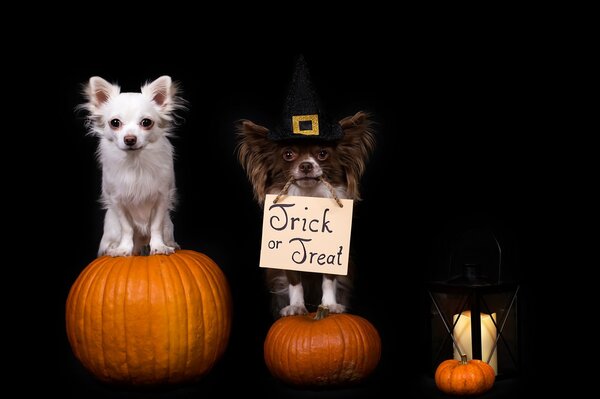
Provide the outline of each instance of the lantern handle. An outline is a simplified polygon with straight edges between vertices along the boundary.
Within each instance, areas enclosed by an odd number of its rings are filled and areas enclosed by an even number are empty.
[[[501,276],[502,256],[502,248],[499,240],[495,232],[490,228],[488,228],[489,233],[493,239],[496,245],[498,252],[498,271],[497,269],[498,280],[500,281],[502,280]],[[456,248],[453,248],[450,252],[448,262],[448,272],[451,272],[454,260]]]

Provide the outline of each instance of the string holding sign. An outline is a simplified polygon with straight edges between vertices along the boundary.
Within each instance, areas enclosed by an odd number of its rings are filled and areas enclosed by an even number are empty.
[[[328,188],[333,198],[340,207],[344,207],[336,192],[333,186],[326,180],[325,180],[323,176],[319,176],[319,180]],[[280,192],[273,201],[274,205],[279,201],[281,197],[285,195],[289,189],[290,185],[294,183],[296,178],[291,177],[286,183]]]

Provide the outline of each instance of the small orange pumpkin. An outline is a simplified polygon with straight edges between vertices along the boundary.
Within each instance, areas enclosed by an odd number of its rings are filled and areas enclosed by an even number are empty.
[[[381,342],[378,332],[370,322],[359,316],[344,313],[329,315],[326,308],[320,307],[316,314],[283,317],[276,321],[269,330],[264,345],[264,356],[266,364],[272,375],[291,385],[308,387],[315,386],[338,386],[358,383],[368,376],[376,367],[380,359],[381,351]]]
[[[495,380],[495,374],[494,370],[489,364],[477,359],[467,361],[466,355],[461,355],[461,360],[446,360],[441,363],[436,370],[435,375],[435,381],[437,388],[447,394],[462,395],[475,395],[483,393],[492,388]]]
[[[86,267],[71,288],[66,305],[66,326],[68,338],[75,355],[87,369],[102,381],[131,385],[152,385],[195,380],[207,373],[224,352],[229,338],[231,322],[231,295],[225,276],[216,264],[206,255],[188,250],[182,250],[170,255],[118,257],[100,257]]]

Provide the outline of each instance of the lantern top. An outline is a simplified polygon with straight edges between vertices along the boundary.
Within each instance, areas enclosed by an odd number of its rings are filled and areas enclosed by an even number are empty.
[[[479,287],[493,285],[499,285],[505,282],[515,282],[506,267],[502,246],[497,235],[490,228],[474,228],[464,232],[448,243],[445,250],[446,254],[441,262],[435,268],[432,279],[450,285],[474,287]]]

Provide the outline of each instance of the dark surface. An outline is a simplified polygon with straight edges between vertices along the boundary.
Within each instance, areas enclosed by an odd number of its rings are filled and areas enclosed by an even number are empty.
[[[363,201],[356,205],[351,247],[358,267],[353,313],[366,317],[379,329],[384,347],[381,362],[371,379],[351,390],[303,391],[287,388],[271,377],[262,360],[262,343],[272,321],[267,294],[258,264],[262,212],[253,200],[250,186],[236,159],[233,122],[243,117],[268,126],[276,122],[293,67],[294,53],[240,54],[236,47],[229,52],[205,53],[205,59],[196,62],[182,54],[135,62],[117,62],[110,58],[79,58],[61,59],[53,88],[53,125],[61,132],[43,141],[45,166],[36,178],[43,182],[54,181],[43,225],[60,227],[71,235],[55,234],[43,249],[60,255],[60,264],[41,278],[50,288],[38,312],[49,320],[45,329],[48,341],[38,343],[51,351],[37,365],[50,380],[48,390],[65,398],[170,398],[213,397],[241,390],[265,397],[376,397],[389,390],[412,397],[441,397],[427,372],[429,355],[427,326],[429,305],[424,289],[431,267],[441,261],[445,238],[470,227],[489,226],[502,233],[510,250],[506,262],[516,270],[522,288],[519,299],[522,322],[522,373],[518,379],[500,381],[485,397],[511,397],[541,386],[543,360],[550,358],[543,320],[552,313],[547,301],[551,293],[544,265],[548,215],[540,206],[551,172],[534,128],[541,115],[532,104],[545,96],[536,58],[521,48],[508,48],[500,42],[489,42],[484,48],[433,41],[422,45],[404,45],[400,62],[380,52],[341,59],[338,54],[305,52],[312,78],[330,114],[339,119],[360,110],[370,111],[377,122],[377,148],[364,176],[362,190]],[[94,259],[102,232],[103,214],[99,207],[100,173],[94,158],[96,139],[86,136],[82,117],[73,110],[82,100],[79,86],[94,74],[119,83],[125,91],[138,91],[141,82],[153,79],[165,73],[181,82],[189,108],[173,142],[176,149],[176,177],[180,201],[174,217],[176,239],[182,247],[206,253],[220,265],[230,282],[234,301],[234,321],[230,344],[224,357],[210,374],[199,383],[171,390],[139,392],[111,388],[96,382],[79,364],[69,348],[64,329],[64,305],[71,285],[85,266]]]

